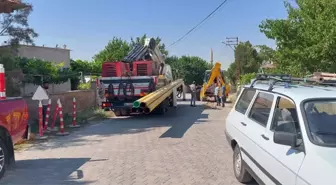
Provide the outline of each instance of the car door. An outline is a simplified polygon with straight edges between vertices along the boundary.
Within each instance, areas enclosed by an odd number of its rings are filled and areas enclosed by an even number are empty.
[[[245,161],[250,167],[265,184],[272,184],[272,182],[265,173],[263,165],[264,166],[269,162],[264,159],[267,153],[263,147],[269,139],[264,134],[267,126],[270,121],[271,113],[274,102],[275,94],[263,91],[258,91],[256,96],[248,113],[246,116],[246,120],[245,124],[248,129],[248,136],[250,142],[246,148],[246,150],[242,150],[246,157]]]
[[[246,148],[247,143],[249,142],[248,139],[247,135],[248,129],[245,124],[247,119],[246,114],[256,93],[256,89],[247,88],[242,90],[241,94],[234,107],[231,111],[227,117],[226,124],[226,130],[235,137],[234,138],[237,142],[241,148]]]
[[[265,141],[262,146],[267,154],[263,159],[268,162],[264,164],[265,171],[271,180],[276,184],[292,185],[296,184],[297,174],[300,168],[305,156],[304,149],[303,147],[297,148],[291,148],[290,146],[282,145],[275,143],[273,139],[274,133],[274,129],[281,124],[292,122],[292,128],[286,128],[283,132],[291,132],[298,133],[298,143],[302,142],[302,138],[300,126],[298,118],[298,113],[295,105],[293,101],[286,97],[278,95],[274,107],[274,113],[270,123],[267,127],[264,134],[269,140]]]

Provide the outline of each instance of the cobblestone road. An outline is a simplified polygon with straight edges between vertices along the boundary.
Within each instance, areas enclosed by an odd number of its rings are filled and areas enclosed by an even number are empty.
[[[232,152],[225,139],[225,118],[229,110],[229,107],[222,110],[206,109],[201,105],[197,107],[190,107],[187,102],[179,102],[179,109],[171,110],[163,117],[156,117],[120,118],[112,119],[84,128],[68,136],[34,146],[26,150],[17,152],[16,157],[17,162],[15,167],[7,172],[0,184],[17,185],[87,185],[91,184],[104,185],[154,185],[159,184],[170,185],[236,185],[240,184],[235,180],[232,169]]]

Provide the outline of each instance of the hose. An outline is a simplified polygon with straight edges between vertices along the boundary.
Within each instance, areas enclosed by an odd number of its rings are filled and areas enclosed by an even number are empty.
[[[114,97],[114,91],[113,84],[110,84],[108,87],[108,97],[109,99]]]
[[[119,83],[118,96],[118,100],[120,101],[124,101],[125,100],[125,96],[126,92],[125,93],[126,89],[125,90],[124,86],[123,82],[121,82]],[[123,93],[121,96],[121,90],[123,91],[122,94]]]
[[[127,98],[128,94],[127,96],[127,89],[129,89],[128,93],[129,92],[131,92],[131,93],[130,97],[134,97],[134,95],[135,91],[133,83],[130,81],[129,80],[124,88],[124,94]]]

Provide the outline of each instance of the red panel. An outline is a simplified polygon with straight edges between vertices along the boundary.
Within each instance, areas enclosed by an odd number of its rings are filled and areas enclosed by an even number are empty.
[[[133,70],[132,72],[133,76],[151,76],[152,74],[152,61],[137,61],[133,62]]]
[[[128,74],[130,72],[130,68],[128,63],[120,62],[104,62],[102,66],[102,77],[116,77],[127,76],[127,72]]]

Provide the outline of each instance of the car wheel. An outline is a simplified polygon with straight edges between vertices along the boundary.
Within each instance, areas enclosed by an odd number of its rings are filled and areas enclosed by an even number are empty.
[[[243,162],[239,146],[237,144],[234,150],[233,159],[233,167],[235,176],[239,182],[243,183],[247,183],[252,181],[253,179],[251,175],[248,172],[245,167],[245,164]]]
[[[8,152],[6,146],[3,141],[4,140],[0,139],[0,179],[2,178],[6,170],[7,164],[7,162],[6,162],[8,159]]]

